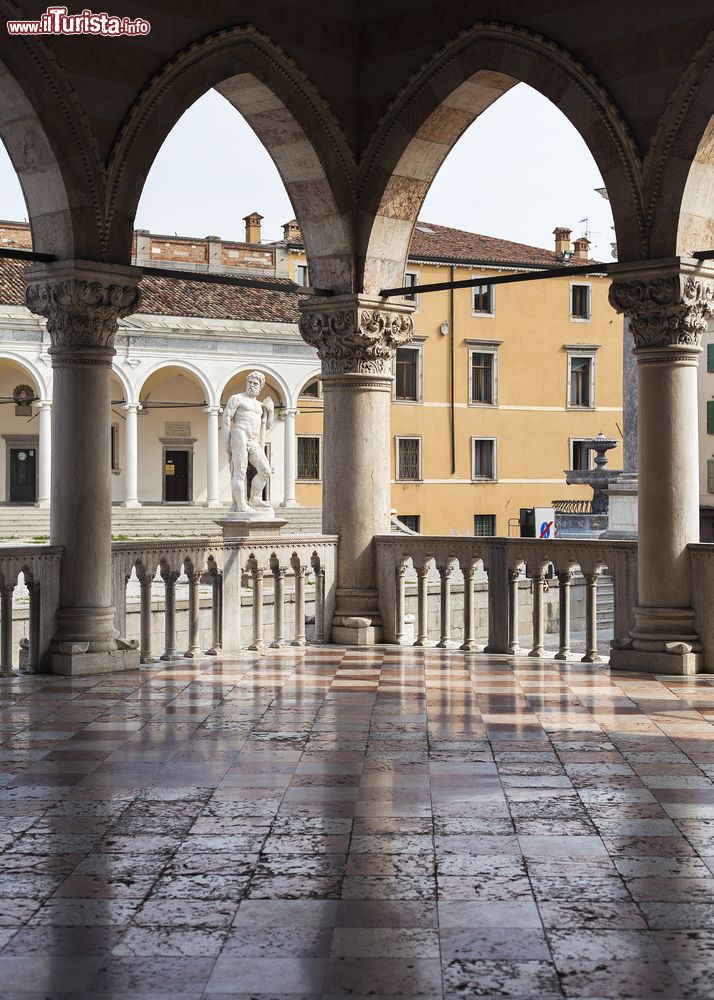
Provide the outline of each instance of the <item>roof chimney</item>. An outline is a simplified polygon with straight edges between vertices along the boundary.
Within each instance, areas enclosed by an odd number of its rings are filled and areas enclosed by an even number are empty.
[[[245,243],[260,243],[261,239],[261,224],[263,216],[256,212],[254,212],[244,217],[245,225]]]
[[[555,254],[562,257],[565,253],[570,253],[571,249],[570,243],[572,230],[566,227],[556,227],[553,232],[555,239]]]
[[[581,260],[587,260],[589,257],[589,253],[590,241],[584,236],[575,240],[573,245],[574,247],[574,258]]]
[[[292,219],[283,225],[283,240],[294,240],[301,241],[302,238],[299,225],[296,219]]]

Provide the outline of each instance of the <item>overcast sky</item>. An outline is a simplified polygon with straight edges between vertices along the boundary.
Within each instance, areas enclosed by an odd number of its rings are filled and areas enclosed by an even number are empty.
[[[603,183],[591,154],[574,128],[549,101],[522,83],[506,94],[475,121],[446,160],[427,197],[421,215],[424,220],[543,247],[551,247],[555,225],[569,226],[577,237],[587,228],[593,245],[591,255],[603,260],[611,260],[612,220],[608,203],[594,192]],[[281,225],[295,214],[271,159],[246,123],[224,99],[211,90],[185,113],[165,142],[148,177],[136,217],[136,226],[156,233],[201,236],[215,234],[227,239],[243,239],[243,216],[257,210],[264,216],[263,238],[274,239],[281,235]],[[4,149],[0,149],[0,219],[25,219],[27,214],[21,191]]]

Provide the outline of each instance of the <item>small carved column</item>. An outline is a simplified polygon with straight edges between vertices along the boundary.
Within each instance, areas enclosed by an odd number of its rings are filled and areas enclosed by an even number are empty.
[[[419,647],[425,647],[429,645],[428,630],[428,578],[430,561],[426,560],[422,565],[417,568],[418,583],[417,604],[417,637],[413,645]]]
[[[13,593],[16,585],[3,583],[0,587],[0,676],[11,676],[12,672],[13,603]]]
[[[143,572],[139,575],[140,591],[140,663],[152,663],[157,661],[158,657],[152,654],[152,613],[151,609],[153,578],[149,572]]]
[[[464,621],[463,636],[463,642],[460,648],[464,651],[472,652],[476,650],[475,631],[475,589],[476,561],[472,560],[463,570],[464,584],[464,608],[463,617]]]
[[[29,601],[28,616],[28,638],[29,642],[28,657],[26,672],[30,674],[38,673],[40,666],[40,630],[41,594],[39,582],[32,580],[26,580]]]
[[[395,567],[395,643],[399,645],[404,644],[405,630],[405,615],[406,597],[405,588],[406,564],[404,560],[400,560]]]
[[[586,648],[585,655],[581,658],[581,662],[600,662],[601,658],[598,649],[597,624],[597,581],[601,571],[597,569],[591,572],[583,572],[586,588],[586,606],[585,615],[586,635],[585,644]]]
[[[570,654],[571,612],[570,596],[573,573],[569,570],[557,572],[559,584],[559,649],[554,658],[558,660],[567,660]]]
[[[412,306],[354,295],[344,295],[301,303],[300,331],[305,341],[317,349],[322,365],[322,385],[324,401],[323,452],[323,529],[340,537],[337,564],[336,608],[332,625],[332,641],[353,645],[381,642],[383,634],[375,577],[373,538],[390,531],[390,409],[393,378],[392,367],[396,348],[412,339]]]
[[[118,319],[139,309],[138,272],[132,268],[72,260],[32,266],[27,271],[26,304],[31,311],[46,317],[53,369],[51,544],[63,547],[60,574],[60,598],[51,663],[52,670],[70,674],[108,668],[106,653],[111,653],[114,669],[138,665],[138,653],[117,648],[111,581],[111,476],[110,461],[111,367]]]
[[[305,622],[305,587],[306,567],[300,563],[299,557],[295,557],[291,561],[295,579],[295,638],[292,644],[299,647],[303,647],[306,645]]]
[[[508,623],[509,640],[508,645],[508,653],[514,656],[520,652],[519,639],[519,611],[518,607],[519,595],[519,588],[518,584],[521,572],[520,566],[508,569],[509,598],[508,609],[509,614]]]
[[[221,652],[222,646],[222,606],[223,576],[221,572],[216,569],[211,572],[212,582],[212,639],[211,648],[205,652],[209,655],[217,655]]]
[[[453,571],[453,565],[450,560],[445,566],[438,567],[440,578],[440,638],[436,648],[450,649],[451,639],[451,579]]]
[[[282,648],[286,645],[284,635],[284,613],[285,603],[284,589],[286,570],[285,566],[281,566],[276,560],[272,566],[274,598],[274,636],[273,640],[270,644],[270,648]]]
[[[264,646],[263,592],[263,582],[264,570],[253,561],[251,568],[251,575],[253,586],[253,637],[252,642],[247,648],[251,650],[262,650]]]
[[[193,568],[187,571],[189,591],[188,626],[188,648],[186,652],[186,657],[191,658],[201,657],[200,638],[200,584],[202,572]]]
[[[533,601],[532,612],[533,645],[528,655],[532,657],[541,657],[545,656],[544,637],[543,600],[545,584],[545,577],[540,567],[537,572],[532,574]]]
[[[325,640],[325,596],[326,584],[325,569],[318,557],[313,557],[312,563],[315,576],[315,632],[314,641],[322,644]]]
[[[171,661],[181,659],[176,652],[176,582],[181,572],[171,570],[167,567],[162,567],[161,576],[164,582],[165,592],[165,649],[160,660]]]
[[[701,647],[695,626],[687,545],[699,541],[699,502],[697,370],[701,336],[714,309],[714,271],[691,258],[679,258],[657,267],[656,263],[621,265],[609,293],[612,306],[629,317],[638,367],[638,605],[634,610],[635,625],[628,640],[617,643],[611,654],[613,667],[667,673],[693,672],[701,667]]]

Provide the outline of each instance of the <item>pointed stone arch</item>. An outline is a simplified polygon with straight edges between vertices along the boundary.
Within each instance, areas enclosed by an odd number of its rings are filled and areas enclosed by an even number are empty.
[[[251,26],[237,26],[217,32],[191,45],[167,62],[144,88],[127,115],[119,131],[108,161],[105,213],[110,223],[106,239],[106,253],[127,260],[135,214],[146,176],[166,136],[184,112],[209,89],[215,87],[246,120],[272,157],[293,205],[305,244],[315,285],[350,291],[352,276],[350,213],[354,195],[355,166],[346,141],[328,106],[292,60],[266,36]]]
[[[386,286],[400,284],[414,223],[429,188],[446,156],[476,117],[519,81],[528,84],[554,103],[573,124],[589,148],[601,172],[612,204],[621,259],[640,259],[645,250],[641,157],[625,120],[606,90],[571,54],[554,43],[523,28],[490,22],[474,25],[447,44],[410,79],[379,124],[366,149],[360,176],[361,208],[357,236],[358,286],[369,295]]]

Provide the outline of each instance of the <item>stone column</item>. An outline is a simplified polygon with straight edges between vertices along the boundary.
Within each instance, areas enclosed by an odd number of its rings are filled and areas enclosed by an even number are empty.
[[[207,498],[205,506],[212,508],[222,508],[219,496],[219,417],[222,411],[221,406],[206,406],[203,411],[207,414]]]
[[[296,467],[296,447],[295,420],[299,411],[293,407],[282,410],[284,421],[284,498],[280,505],[282,507],[294,507],[298,506],[295,495]]]
[[[52,403],[48,400],[39,400],[34,404],[39,412],[39,477],[37,506],[41,508],[48,508],[50,504],[51,480],[51,423]]]
[[[132,268],[71,260],[31,266],[27,271],[26,304],[31,311],[46,317],[54,375],[52,416],[51,517],[51,543],[63,547],[60,576],[60,598],[51,658],[51,670],[64,674],[93,673],[138,666],[138,651],[117,643],[111,585],[111,475],[110,462],[111,366],[118,319],[135,311],[140,306],[139,273]]]
[[[687,545],[699,540],[697,368],[701,336],[714,309],[714,271],[689,257],[664,261],[619,266],[609,295],[613,307],[629,316],[638,368],[638,604],[634,611],[635,624],[629,638],[612,650],[611,664],[617,668],[663,673],[689,673],[701,668],[701,647],[695,628]]]
[[[332,624],[332,641],[351,645],[382,642],[383,630],[375,577],[373,536],[390,533],[390,412],[395,348],[409,341],[413,335],[412,306],[404,303],[391,303],[356,295],[342,295],[301,303],[300,332],[307,343],[316,348],[322,363],[322,385],[324,401],[323,446],[323,531],[339,535],[337,570],[336,608]]]
[[[123,406],[126,416],[125,428],[126,440],[126,496],[121,506],[128,508],[137,508],[142,506],[138,498],[138,426],[137,415],[142,406],[137,403],[128,403]]]

